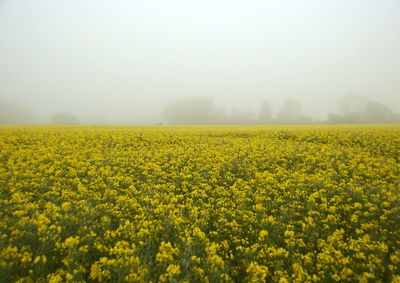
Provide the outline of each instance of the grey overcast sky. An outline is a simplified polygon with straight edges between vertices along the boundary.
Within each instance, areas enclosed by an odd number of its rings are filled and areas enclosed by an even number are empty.
[[[22,104],[31,109],[37,118],[45,121],[53,112],[70,111],[83,119],[104,116],[111,124],[133,119],[138,122],[151,123],[158,120],[160,111],[171,101],[194,96],[212,97],[216,104],[227,109],[256,110],[263,99],[269,99],[275,113],[286,97],[300,99],[306,114],[315,117],[324,117],[328,111],[336,111],[337,101],[346,94],[362,94],[386,104],[400,113],[400,0],[207,0],[198,1],[182,0],[113,0],[0,0],[0,98]]]

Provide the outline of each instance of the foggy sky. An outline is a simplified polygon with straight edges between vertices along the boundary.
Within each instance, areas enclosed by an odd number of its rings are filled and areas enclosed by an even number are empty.
[[[84,121],[92,121],[152,123],[159,121],[162,109],[171,101],[197,96],[212,98],[217,105],[228,109],[251,110],[256,112],[264,99],[268,99],[275,113],[286,98],[293,98],[301,101],[304,112],[313,117],[325,117],[329,111],[337,111],[337,100],[348,94],[362,94],[386,104],[400,113],[400,0],[254,0],[250,1],[220,0],[189,1],[185,0],[108,1],[98,0],[0,0],[0,98],[30,108],[39,121],[44,121],[55,112],[72,112]]]

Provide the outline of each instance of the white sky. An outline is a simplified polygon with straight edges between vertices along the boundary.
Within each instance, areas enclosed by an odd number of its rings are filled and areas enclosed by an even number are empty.
[[[0,98],[16,101],[30,107],[39,119],[45,119],[54,112],[69,111],[84,119],[91,116],[104,116],[111,122],[130,120],[141,122],[153,122],[159,120],[159,113],[168,102],[190,96],[205,96],[214,98],[215,103],[228,109],[257,110],[261,101],[267,97],[276,113],[285,98],[290,97],[301,100],[305,113],[314,117],[324,117],[328,111],[336,111],[337,100],[347,94],[363,94],[386,104],[400,113],[400,0],[242,0],[205,0],[201,1],[179,0],[113,1],[91,0],[0,0]]]

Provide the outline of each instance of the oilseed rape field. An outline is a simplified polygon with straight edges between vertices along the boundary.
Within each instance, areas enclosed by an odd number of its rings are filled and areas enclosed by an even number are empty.
[[[151,127],[37,126],[0,126],[0,282],[400,282],[400,125],[379,126],[366,125],[362,126],[193,126],[179,127],[155,126]]]

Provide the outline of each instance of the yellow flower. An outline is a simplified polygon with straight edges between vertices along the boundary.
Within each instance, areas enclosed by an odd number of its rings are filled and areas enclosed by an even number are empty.
[[[80,240],[79,241],[79,236],[74,237],[72,236],[71,236],[67,238],[64,242],[63,246],[66,248],[71,248],[79,244]]]
[[[164,262],[173,262],[174,258],[174,256],[178,254],[178,249],[173,247],[171,243],[169,242],[161,242],[158,253],[157,253],[156,257],[156,261],[161,263]]]

